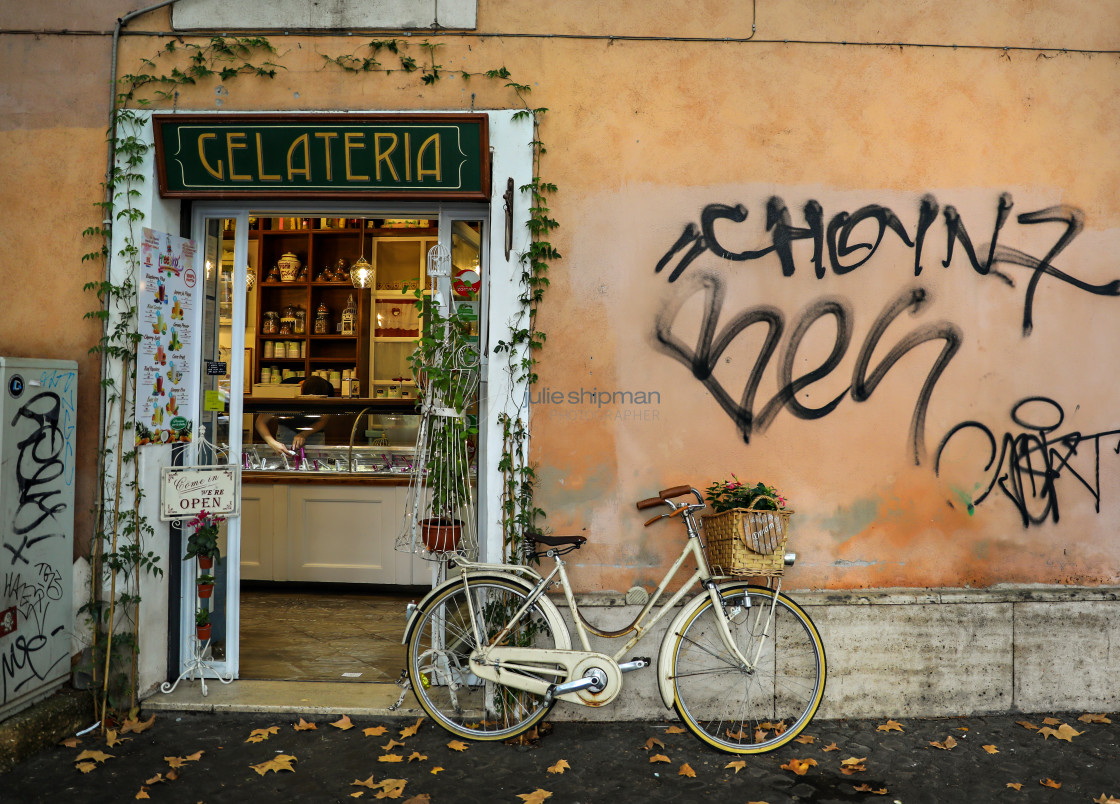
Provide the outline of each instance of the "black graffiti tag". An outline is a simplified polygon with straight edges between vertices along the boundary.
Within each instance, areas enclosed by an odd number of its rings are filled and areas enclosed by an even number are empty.
[[[935,459],[935,472],[940,476],[947,453],[962,434],[978,434],[987,445],[987,453],[980,471],[980,477],[986,477],[968,503],[972,507],[980,505],[997,488],[1016,506],[1024,527],[1061,520],[1057,481],[1065,475],[1090,493],[1099,514],[1101,494],[1100,471],[1101,439],[1120,435],[1120,429],[1087,434],[1074,431],[1061,435],[1056,434],[1066,418],[1062,406],[1051,398],[1037,396],[1022,399],[1011,408],[1010,417],[1022,432],[1006,432],[997,440],[992,430],[984,423],[973,420],[961,422],[950,430],[939,443]],[[1080,450],[1087,445],[1091,447],[1090,466],[1075,467],[1075,460],[1086,455]],[[1120,443],[1114,451],[1120,453]]]
[[[976,274],[993,277],[1013,287],[1015,282],[996,266],[1011,265],[1029,269],[1031,273],[1025,292],[1022,328],[1024,335],[1032,332],[1034,307],[1039,282],[1045,274],[1094,295],[1120,296],[1120,279],[1098,284],[1088,283],[1056,268],[1051,262],[1076,238],[1083,228],[1083,212],[1073,207],[1062,205],[1018,215],[1016,222],[1023,226],[1050,223],[1065,224],[1057,240],[1042,259],[998,243],[1014,204],[1011,194],[1003,193],[999,197],[990,241],[976,248],[956,207],[942,207],[932,194],[921,198],[917,225],[913,239],[892,209],[877,204],[867,205],[851,213],[842,210],[826,222],[822,204],[812,199],[801,208],[806,227],[796,226],[784,200],[776,196],[768,199],[765,226],[771,237],[771,244],[762,248],[734,251],[727,247],[716,232],[717,222],[744,223],[749,217],[745,205],[708,204],[701,212],[699,225],[690,222],[676,241],[654,266],[659,274],[677,260],[667,276],[670,283],[675,282],[696,259],[707,252],[734,263],[755,260],[774,252],[778,258],[783,276],[790,277],[796,272],[792,244],[800,239],[813,241],[812,265],[816,278],[823,279],[826,274],[824,255],[828,254],[828,265],[837,276],[852,273],[869,260],[880,247],[888,230],[914,252],[914,276],[922,275],[922,253],[930,229],[941,211],[945,224],[946,256],[941,265],[949,267],[958,244]],[[874,237],[859,238],[855,230],[867,221],[874,225]]]
[[[796,398],[799,392],[830,374],[842,361],[852,338],[852,313],[845,299],[822,297],[808,307],[797,319],[778,364],[779,392],[755,414],[755,399],[761,378],[781,339],[786,321],[781,311],[770,305],[753,306],[733,317],[716,333],[725,297],[724,281],[716,274],[698,274],[694,287],[684,289],[664,305],[655,320],[655,347],[691,369],[734,422],[747,444],[755,431],[764,432],[781,411],[787,409],[800,419],[816,419],[829,415],[849,393],[855,402],[867,401],[890,370],[909,352],[928,341],[942,341],[942,347],[918,393],[909,428],[909,441],[914,464],[921,464],[926,456],[924,432],[926,412],[937,382],[964,339],[958,327],[947,321],[928,323],[909,332],[869,371],[871,359],[888,327],[906,310],[917,316],[930,302],[929,292],[921,286],[906,289],[881,311],[865,339],[855,363],[851,384],[833,399],[817,407],[809,407]],[[712,375],[720,356],[741,332],[756,324],[765,324],[767,334],[738,400]],[[798,349],[810,328],[824,317],[834,318],[836,333],[831,352],[819,366],[795,378],[794,371]],[[701,288],[705,293],[705,307],[695,349],[691,348],[673,334],[673,325],[683,304]]]
[[[51,392],[42,392],[31,398],[17,411],[11,422],[14,427],[24,418],[32,423],[32,429],[17,445],[18,450],[15,477],[19,495],[19,500],[10,528],[11,534],[24,537],[18,548],[5,542],[4,547],[11,553],[14,561],[30,562],[23,554],[31,546],[51,537],[63,537],[63,533],[31,534],[47,520],[65,512],[66,503],[53,499],[64,492],[59,486],[65,470],[64,459],[66,440],[59,425],[61,404],[58,394]]]

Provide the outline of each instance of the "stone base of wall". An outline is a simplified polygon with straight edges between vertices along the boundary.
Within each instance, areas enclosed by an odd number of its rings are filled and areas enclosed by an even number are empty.
[[[1113,712],[1120,706],[1120,588],[1019,587],[987,590],[874,590],[790,593],[814,620],[825,644],[829,672],[819,718],[933,717],[1006,712]],[[555,720],[657,720],[676,717],[660,700],[655,667],[624,675],[624,689],[612,705],[597,710],[560,702],[552,713]],[[640,609],[626,604],[622,596],[586,595],[578,599],[585,618],[600,628],[619,629],[631,622]],[[672,618],[668,617],[630,653],[657,659],[660,641]],[[591,638],[592,649],[613,655],[625,641]],[[569,623],[574,642],[578,640],[563,599],[556,600]]]

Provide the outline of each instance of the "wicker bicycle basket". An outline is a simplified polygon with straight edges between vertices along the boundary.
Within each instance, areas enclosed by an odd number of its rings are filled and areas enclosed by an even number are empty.
[[[779,576],[784,574],[784,557],[788,534],[788,523],[793,510],[760,510],[752,508],[738,508],[712,515],[701,516],[707,536],[704,541],[709,566],[713,574],[735,576]]]

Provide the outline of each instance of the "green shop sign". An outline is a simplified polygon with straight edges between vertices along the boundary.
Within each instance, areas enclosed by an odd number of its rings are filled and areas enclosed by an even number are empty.
[[[308,197],[335,198],[453,198],[483,200],[489,197],[489,147],[486,115],[406,115],[384,116],[328,114],[286,115],[264,114],[260,115],[159,115],[153,116],[161,196],[176,198]]]

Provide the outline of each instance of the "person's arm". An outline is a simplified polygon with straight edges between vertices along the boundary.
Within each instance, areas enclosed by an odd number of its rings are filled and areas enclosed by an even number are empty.
[[[255,428],[257,433],[261,436],[262,440],[266,443],[278,454],[290,453],[291,451],[275,438],[271,430],[270,425],[275,421],[275,417],[269,414],[257,414],[256,419]]]
[[[293,450],[298,451],[304,444],[309,436],[321,431],[326,427],[330,418],[330,414],[322,414],[307,430],[303,430],[296,434],[293,440]]]

